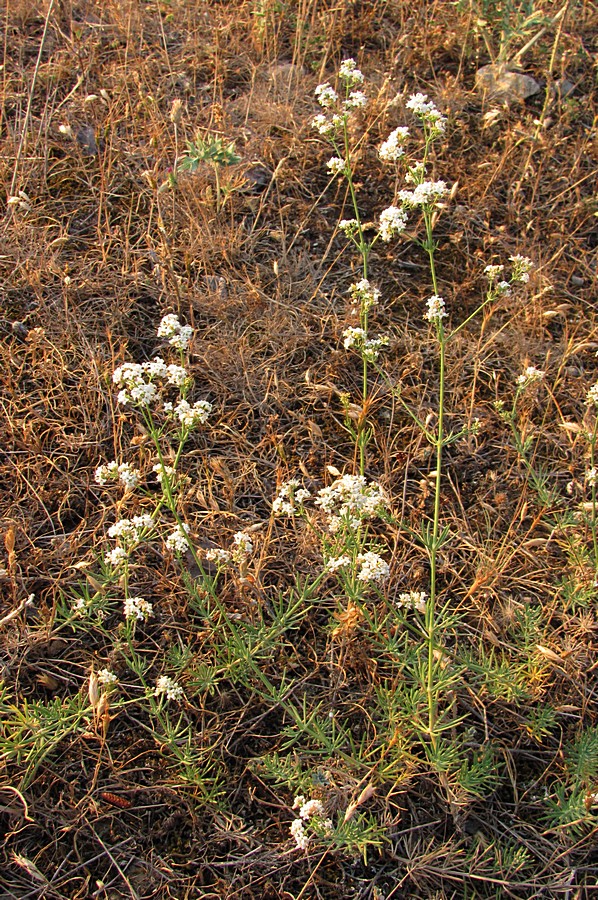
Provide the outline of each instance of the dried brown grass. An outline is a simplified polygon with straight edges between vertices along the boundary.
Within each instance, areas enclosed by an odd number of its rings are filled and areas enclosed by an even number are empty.
[[[356,55],[378,93],[367,127],[372,137],[362,161],[364,210],[371,215],[389,200],[387,183],[374,167],[374,142],[402,121],[403,107],[390,101],[419,89],[429,91],[451,118],[450,146],[437,158],[438,175],[460,186],[438,223],[439,267],[448,307],[464,318],[479,302],[482,266],[520,251],[538,261],[538,276],[524,305],[508,305],[462,333],[449,352],[449,410],[455,420],[481,418],[483,433],[450,451],[442,514],[459,538],[443,560],[443,586],[489,646],[508,646],[513,615],[531,596],[545,607],[551,645],[566,663],[537,665],[537,699],[564,709],[563,740],[581,720],[596,721],[594,609],[563,612],[553,586],[567,563],[558,541],[548,534],[492,405],[528,363],[547,368],[557,419],[531,409],[540,439],[539,452],[560,489],[583,468],[575,436],[560,426],[581,419],[585,389],[596,379],[596,113],[590,54],[598,26],[590,4],[578,4],[561,37],[560,66],[577,85],[573,97],[550,106],[550,126],[534,137],[535,103],[503,110],[490,126],[472,80],[481,54],[472,37],[471,18],[448,3],[291,4],[224,4],[64,0],[51,13],[15,186],[31,198],[30,212],[3,205],[0,229],[2,532],[15,551],[7,556],[2,583],[2,616],[33,592],[36,605],[3,629],[4,676],[19,697],[52,699],[83,688],[92,657],[106,648],[52,635],[52,614],[60,594],[80,579],[80,564],[92,563],[111,513],[93,482],[94,467],[145,438],[116,408],[109,377],[116,364],[153,353],[155,327],[162,313],[175,310],[196,327],[192,369],[200,394],[213,400],[217,414],[209,439],[198,437],[184,464],[191,480],[184,501],[202,539],[227,542],[237,529],[260,521],[257,586],[283,586],[312,566],[316,548],[299,529],[290,544],[269,517],[276,484],[299,469],[317,479],[328,465],[351,467],[354,449],[343,430],[338,395],[358,385],[359,369],[339,348],[353,263],[339,241],[330,239],[345,197],[322,173],[326,153],[310,131],[313,87],[347,55]],[[155,743],[132,714],[112,733],[108,749],[75,740],[42,767],[27,793],[28,817],[8,784],[0,788],[4,871],[0,878],[7,897],[404,897],[531,896],[589,896],[597,874],[591,840],[556,847],[533,819],[534,793],[560,756],[560,738],[534,741],[518,705],[471,696],[472,715],[495,730],[514,784],[462,822],[452,820],[425,779],[380,799],[380,814],[394,830],[394,848],[365,864],[331,854],[299,860],[277,849],[288,833],[278,798],[247,762],[272,743],[279,723],[274,712],[230,687],[200,713],[206,748],[227,767],[232,815],[212,817],[169,780]],[[377,251],[372,262],[385,298],[379,325],[394,331],[387,372],[423,418],[433,406],[436,387],[432,349],[418,312],[426,293],[424,256],[413,244]],[[374,399],[375,436],[367,468],[398,501],[403,518],[416,528],[429,508],[429,450],[383,386]],[[33,3],[5,4],[0,176],[7,190],[11,183],[47,7]],[[199,129],[235,139],[244,161],[225,176],[233,190],[221,216],[215,216],[210,172],[181,177],[178,191],[157,193],[175,159],[175,133],[168,112],[175,98],[184,101],[178,151]],[[348,672],[372,698],[377,675],[368,643],[353,641],[350,613],[337,626],[347,634],[339,658],[323,668],[321,635],[304,636],[312,655],[279,661],[291,671],[303,673],[312,693],[333,686],[347,715],[368,716],[343,693]],[[158,657],[180,641],[200,654],[211,638],[191,623],[178,573],[148,566],[145,587],[161,610],[151,653]],[[529,850],[538,876],[533,882],[491,870],[489,846],[511,835]],[[404,534],[396,534],[392,591],[425,586],[426,557]],[[246,587],[231,584],[226,602],[242,613],[252,606]],[[543,78],[549,38],[530,53],[529,71]],[[342,771],[333,773],[340,809],[355,787]],[[101,799],[112,790],[133,804],[123,811]],[[68,140],[57,128],[68,123],[80,139]],[[95,793],[88,790],[95,767],[102,766]]]

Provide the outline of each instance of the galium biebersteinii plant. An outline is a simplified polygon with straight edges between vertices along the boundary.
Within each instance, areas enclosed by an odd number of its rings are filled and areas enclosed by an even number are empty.
[[[448,527],[441,527],[441,493],[444,447],[473,430],[465,428],[457,434],[445,434],[446,349],[449,342],[484,306],[509,294],[515,282],[527,283],[532,264],[525,256],[511,256],[512,272],[510,282],[504,279],[502,265],[487,268],[489,286],[485,299],[470,317],[451,331],[448,327],[449,313],[439,285],[435,256],[434,227],[444,201],[450,196],[449,186],[430,172],[431,146],[445,136],[448,120],[424,93],[412,94],[405,106],[416,122],[416,129],[401,125],[393,129],[378,149],[381,163],[395,168],[397,177],[403,177],[405,186],[397,190],[391,204],[380,214],[378,226],[372,238],[364,228],[358,202],[354,172],[355,150],[353,119],[366,102],[360,89],[358,103],[349,102],[356,84],[363,85],[364,79],[352,60],[346,60],[339,71],[339,90],[328,83],[319,86],[315,94],[324,111],[312,121],[319,133],[333,144],[335,154],[327,165],[331,175],[346,179],[353,209],[351,218],[343,218],[338,227],[361,256],[362,279],[349,289],[359,321],[344,330],[344,348],[358,352],[362,360],[362,411],[354,428],[348,416],[345,423],[356,442],[361,476],[365,475],[365,449],[372,432],[366,421],[368,402],[368,365],[387,380],[378,358],[388,339],[369,335],[369,315],[379,301],[380,291],[371,284],[369,269],[371,251],[378,241],[388,242],[403,234],[409,221],[417,215],[423,220],[424,236],[418,242],[428,257],[431,287],[423,317],[429,324],[438,349],[438,393],[436,422],[432,427],[418,420],[393,384],[389,387],[435,449],[434,504],[431,521],[424,523],[419,538],[429,558],[429,591],[410,590],[399,594],[397,607],[412,610],[422,617],[423,648],[411,673],[425,700],[426,716],[416,717],[429,762],[442,774],[441,782],[447,786],[443,757],[447,750],[444,734],[451,715],[453,688],[460,674],[447,665],[442,645],[448,606],[438,609],[438,576],[439,552],[451,536]],[[376,548],[368,548],[360,541],[365,530],[354,521],[347,521],[340,536],[347,537],[351,525],[358,540],[332,548],[323,541],[326,571],[343,578],[346,590],[359,583],[361,571],[387,577],[388,568],[368,554],[376,554]],[[412,159],[410,149],[420,133],[424,139],[420,157]],[[292,490],[274,501],[281,507],[294,504]]]

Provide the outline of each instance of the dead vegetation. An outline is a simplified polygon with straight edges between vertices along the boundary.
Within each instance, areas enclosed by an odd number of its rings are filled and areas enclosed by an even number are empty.
[[[566,12],[529,50],[523,66],[542,88],[524,103],[495,103],[476,92],[475,73],[501,41],[491,12],[505,3],[394,2],[123,0],[14,1],[4,4],[0,175],[1,383],[2,675],[1,894],[9,898],[343,898],[590,897],[595,889],[598,772],[596,575],[591,529],[571,516],[587,498],[587,390],[598,379],[596,309],[596,11],[590,2],[537,2],[546,17]],[[300,473],[310,490],[325,484],[328,467],[354,472],[355,448],[343,425],[341,394],[359,391],[360,363],[343,349],[348,286],[359,272],[335,225],[348,213],[345,188],[326,175],[327,148],[311,127],[316,84],[333,76],[345,57],[354,57],[366,75],[371,102],[360,125],[359,200],[367,220],[389,204],[393,189],[375,151],[390,130],[404,123],[408,94],[424,90],[450,119],[447,139],[431,160],[437,177],[458,185],[436,224],[438,275],[455,325],[474,311],[484,290],[483,267],[522,252],[536,262],[536,273],[526,295],[506,299],[462,330],[449,350],[448,420],[455,431],[479,418],[482,430],[448,449],[441,516],[454,538],[441,559],[442,596],[461,618],[446,634],[446,658],[466,660],[471,674],[453,696],[460,719],[453,736],[473,758],[492,743],[496,778],[479,792],[451,794],[408,748],[399,756],[406,713],[392,705],[402,689],[359,608],[339,603],[327,581],[297,623],[256,642],[253,653],[282,699],[277,704],[240,662],[221,655],[223,618],[202,616],[190,600],[188,570],[153,545],[140,557],[135,576],[158,615],[143,628],[143,659],[158,675],[165,658],[178,664],[187,699],[182,713],[192,732],[194,776],[174,759],[143,705],[126,704],[102,715],[88,699],[90,667],[111,666],[123,680],[121,698],[135,696],[119,645],[103,630],[66,628],[64,610],[78,590],[101,591],[97,565],[114,518],[147,511],[147,498],[111,500],[93,479],[101,461],[133,458],[152,469],[147,431],[117,405],[111,377],[116,365],[152,358],[159,318],[172,311],[195,328],[191,359],[195,395],[214,404],[210,428],[193,435],[185,452],[182,509],[201,545],[229,546],[236,531],[254,527],[256,551],[246,572],[222,580],[220,603],[248,632],[262,614],[277,623],[277,603],[320,566],[318,541],[304,528],[272,518],[272,501],[281,482]],[[431,450],[381,378],[371,396],[367,472],[394,500],[388,602],[402,591],[426,589],[429,562],[412,534],[431,514]],[[425,254],[410,240],[376,246],[370,263],[382,295],[376,327],[392,336],[383,369],[421,419],[435,415],[436,359],[422,310],[429,288]],[[378,846],[318,844],[301,853],[290,838],[294,776],[300,774],[334,819],[369,814]],[[330,708],[359,748],[327,755],[293,737],[286,700],[313,712]],[[493,403],[511,402],[517,377],[530,364],[547,371],[545,385],[521,405],[521,426],[532,438],[533,484]],[[211,166],[180,174],[176,164],[199,132],[233,142],[242,161],[221,170],[222,206]],[[580,820],[570,811],[578,784]]]

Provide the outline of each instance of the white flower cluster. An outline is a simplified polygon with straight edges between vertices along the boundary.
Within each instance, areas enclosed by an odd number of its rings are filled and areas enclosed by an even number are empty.
[[[533,267],[533,262],[527,257],[516,255],[509,258],[512,264],[511,282],[504,280],[497,280],[504,271],[504,266],[499,264],[491,265],[487,265],[484,270],[489,280],[491,288],[503,295],[507,296],[511,294],[511,286],[515,283],[529,283],[529,274]]]
[[[272,505],[273,515],[287,515],[292,516],[301,510],[306,500],[310,498],[310,493],[305,489],[300,487],[300,483],[298,479],[292,479],[282,484]]]
[[[410,208],[420,206],[428,206],[433,205],[436,201],[447,193],[448,188],[445,182],[441,180],[437,181],[431,181],[427,180],[415,185],[413,191],[405,190],[398,191],[398,198],[404,206]]]
[[[399,160],[405,153],[403,145],[409,135],[409,129],[405,127],[399,127],[392,131],[386,140],[381,145],[379,149],[379,156],[382,161],[395,162]]]
[[[372,482],[368,485],[365,476],[344,475],[334,481],[332,485],[320,490],[314,503],[329,515],[329,528],[333,533],[339,530],[343,525],[357,529],[363,520],[371,519],[381,514],[388,505],[387,497],[379,484]]]
[[[125,618],[135,618],[138,620],[142,620],[146,619],[153,614],[153,607],[151,603],[142,598],[136,597],[128,597],[124,602],[124,612]]]
[[[380,218],[379,232],[381,240],[388,243],[394,237],[400,234],[405,230],[407,223],[407,213],[405,209],[394,206],[390,206],[381,213]]]
[[[342,555],[342,556],[328,559],[325,565],[325,571],[332,573],[337,571],[342,568],[347,568],[345,567],[351,566],[352,562],[351,558],[347,555]]]
[[[379,289],[371,286],[370,281],[364,278],[350,286],[349,291],[354,307],[354,312],[367,313],[373,306],[378,304],[381,294]]]
[[[494,265],[487,265],[484,270],[484,274],[488,277],[488,279],[491,283],[497,279],[504,271],[504,265],[500,264]]]
[[[517,384],[521,390],[522,389],[527,387],[534,383],[542,381],[545,376],[545,372],[533,366],[528,366],[522,374],[517,379]]]
[[[345,349],[355,348],[367,362],[375,362],[378,358],[381,351],[384,347],[388,346],[389,340],[388,336],[383,336],[372,339],[368,339],[365,331],[362,327],[349,327],[343,331],[344,343]]]
[[[171,480],[176,474],[176,469],[173,467],[162,463],[158,463],[153,466],[152,471],[156,474],[156,478],[159,484],[162,484],[165,478],[167,477]]]
[[[315,95],[318,102],[323,108],[328,109],[333,108],[339,101],[339,97],[336,91],[331,86],[329,83],[322,83],[317,86],[315,90]]]
[[[339,157],[331,157],[327,163],[327,167],[332,175],[341,175],[345,174],[346,170],[346,164],[345,160]]]
[[[98,683],[107,686],[115,684],[118,682],[118,678],[113,672],[106,668],[102,668],[98,673]]]
[[[252,553],[254,548],[253,542],[250,536],[244,531],[240,531],[235,534],[233,540],[234,545],[229,552],[221,548],[210,548],[205,554],[206,559],[221,565],[227,565],[232,562],[239,565],[245,561],[246,557]]]
[[[368,100],[367,96],[361,91],[351,91],[344,102],[344,108],[348,111],[355,109],[363,108],[367,106]]]
[[[420,93],[416,93],[410,97],[405,106],[412,111],[423,123],[429,127],[433,136],[444,133],[446,129],[447,120],[440,112],[432,101],[428,99],[427,95]]]
[[[598,469],[594,466],[585,473],[585,479],[587,484],[591,487],[595,487],[598,483]]]
[[[188,547],[188,540],[189,526],[185,524],[177,525],[177,526],[166,539],[166,548],[177,553],[184,553]]]
[[[176,406],[169,402],[164,404],[164,411],[168,414],[174,414],[179,420],[184,427],[190,429],[199,424],[205,424],[212,410],[212,405],[207,401],[198,401],[191,405],[186,399],[181,399]]]
[[[118,464],[115,460],[100,466],[95,470],[95,482],[103,486],[109,481],[119,480],[128,490],[135,488],[139,482],[141,475],[139,471],[127,463]]]
[[[359,228],[359,224],[357,220],[353,218],[354,219],[344,219],[339,222],[338,226],[339,230],[343,232],[346,237],[351,238],[355,236],[358,232]]]
[[[125,363],[113,372],[113,382],[122,389],[118,392],[118,402],[122,405],[132,404],[142,406],[148,406],[157,396],[157,387],[150,381],[146,381],[145,377],[147,364]]]
[[[367,582],[374,581],[384,581],[389,577],[390,571],[389,567],[384,559],[374,552],[370,551],[363,554],[359,554],[356,561],[362,567],[357,575],[359,581]]]
[[[325,114],[319,114],[312,120],[312,126],[321,134],[328,137],[332,137],[342,128],[353,111],[366,106],[368,101],[366,96],[361,90],[350,90],[354,87],[363,83],[364,77],[353,59],[345,59],[341,65],[339,71],[339,78],[345,82],[346,96],[342,102],[337,91],[328,83],[319,84],[315,91],[316,98],[321,107],[332,112],[330,119]],[[341,174],[340,170],[333,174]]]
[[[516,255],[508,258],[513,265],[512,268],[512,281],[516,282],[527,283],[529,282],[529,274],[535,264],[527,257]]]
[[[339,77],[345,81],[350,86],[355,86],[355,85],[364,83],[364,77],[361,71],[357,67],[354,59],[348,58],[341,63],[339,70]]]
[[[114,569],[118,568],[128,557],[129,555],[125,549],[121,547],[117,547],[105,554],[104,560],[106,564],[110,566]]]
[[[303,795],[295,797],[293,809],[299,809],[299,817],[294,820],[290,827],[291,834],[295,840],[298,849],[307,849],[309,842],[309,835],[306,828],[314,825],[326,833],[331,833],[334,827],[331,819],[324,819],[325,812],[323,804],[319,799],[307,800]]]
[[[445,303],[443,298],[436,295],[434,295],[427,300],[427,311],[424,315],[424,319],[425,319],[431,322],[438,322],[447,315],[445,308]]]
[[[187,349],[194,333],[191,326],[185,326],[181,324],[178,318],[175,314],[168,314],[162,318],[156,336],[168,338],[169,344],[178,349],[183,350]]]
[[[586,403],[589,405],[594,405],[598,407],[598,381],[588,390],[586,397]]]
[[[426,611],[426,606],[427,594],[422,591],[410,591],[406,592],[400,593],[395,604],[400,608],[413,609],[424,615]]]
[[[128,542],[138,542],[141,538],[145,531],[153,530],[154,524],[152,516],[148,514],[143,514],[129,519],[121,519],[108,528],[108,535],[113,538],[118,538]]]
[[[154,692],[154,696],[159,697],[165,694],[168,701],[177,701],[183,699],[184,695],[183,688],[175,681],[168,676],[162,675],[157,678],[156,685]]]

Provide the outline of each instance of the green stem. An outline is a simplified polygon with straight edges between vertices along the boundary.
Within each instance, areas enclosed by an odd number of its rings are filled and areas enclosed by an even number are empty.
[[[436,324],[440,355],[439,362],[439,379],[438,423],[436,434],[436,462],[434,508],[432,539],[428,548],[430,563],[430,594],[425,613],[425,626],[427,638],[427,670],[426,689],[428,709],[428,727],[432,749],[436,750],[437,738],[435,729],[438,713],[436,693],[434,687],[434,674],[435,670],[434,653],[436,642],[436,626],[437,564],[441,492],[442,456],[444,441],[445,356],[446,341],[442,319],[439,317]],[[426,238],[425,247],[428,253],[434,295],[438,295],[438,284],[435,266],[432,230],[432,211],[424,206],[424,218],[426,230]]]
[[[596,479],[594,478],[591,485],[592,519],[591,523],[594,552],[594,562],[595,570],[598,571],[598,538],[596,525],[597,521],[597,490]],[[590,445],[590,468],[595,469],[596,446],[598,434],[598,415],[595,420]]]
[[[363,279],[368,280],[368,261],[370,249],[364,235],[353,178],[351,160],[350,144],[347,123],[347,119],[345,118],[343,130],[346,167],[346,175],[355,216],[357,222],[359,239],[358,247],[362,258]],[[367,442],[367,423],[364,415],[358,425],[357,443],[359,452],[359,470],[361,475],[365,475],[365,454]],[[368,365],[365,356],[362,360],[362,394],[363,410],[365,411],[368,395]],[[368,309],[362,306],[360,314],[361,326],[366,334],[368,329]]]

